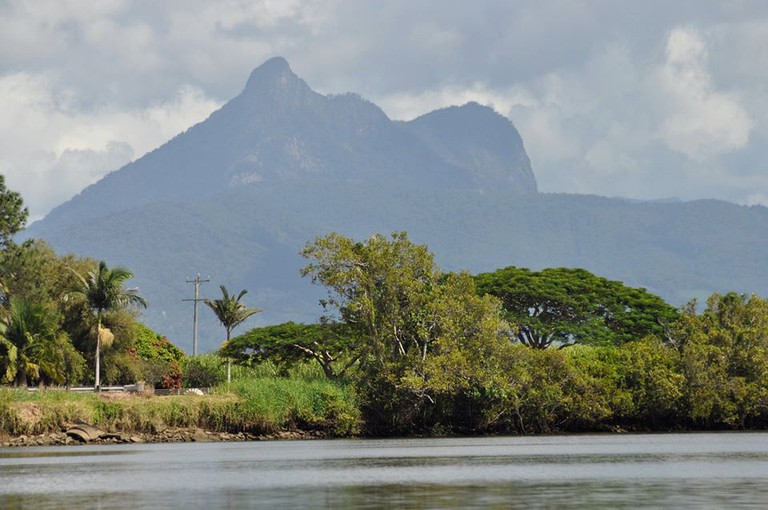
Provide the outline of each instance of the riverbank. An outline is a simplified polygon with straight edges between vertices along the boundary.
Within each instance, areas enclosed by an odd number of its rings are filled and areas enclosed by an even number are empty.
[[[298,381],[274,378],[236,383],[217,389],[211,395],[188,394],[160,396],[148,393],[78,393],[59,390],[29,391],[14,389],[0,389],[0,445],[6,447],[81,444],[137,443],[235,441],[275,439],[301,439],[357,436],[361,429],[361,417],[354,398],[345,387],[322,381]]]
[[[99,437],[86,440],[67,433],[71,428],[66,426],[64,430],[33,435],[23,435],[12,437],[5,434],[0,434],[0,448],[47,446],[66,446],[116,444],[167,443],[216,442],[258,441],[273,440],[299,440],[326,439],[332,437],[320,431],[284,430],[269,434],[256,435],[244,432],[233,433],[208,430],[196,428],[170,428],[152,433],[122,432],[105,432]]]

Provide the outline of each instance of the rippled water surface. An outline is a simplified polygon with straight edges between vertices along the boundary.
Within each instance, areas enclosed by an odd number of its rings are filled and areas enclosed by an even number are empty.
[[[768,508],[768,433],[723,433],[717,434],[607,435],[430,439],[305,441],[61,447],[0,449],[0,508],[194,509],[225,508],[406,508],[418,509],[527,508]]]

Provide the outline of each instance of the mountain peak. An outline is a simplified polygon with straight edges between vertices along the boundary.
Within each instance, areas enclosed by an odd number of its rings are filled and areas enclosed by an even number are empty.
[[[278,56],[269,59],[252,71],[249,82],[255,78],[257,79],[261,76],[267,75],[270,76],[279,75],[286,72],[293,74],[289,64],[285,58]]]
[[[270,103],[274,106],[293,107],[312,101],[312,97],[317,96],[302,79],[293,72],[288,63],[283,57],[273,57],[252,71],[242,95],[247,98],[248,102],[265,103]]]
[[[287,61],[281,57],[273,57],[262,64],[253,70],[247,82],[245,89],[246,92],[257,92],[262,93],[266,91],[294,87],[298,84],[302,84],[304,88],[309,88],[291,69]]]

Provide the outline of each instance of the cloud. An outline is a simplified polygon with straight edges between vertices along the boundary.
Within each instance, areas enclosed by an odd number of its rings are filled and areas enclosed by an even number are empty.
[[[743,203],[744,205],[753,206],[759,205],[760,206],[768,207],[768,194],[764,193],[755,193],[747,196]]]
[[[251,70],[269,57],[281,54],[314,89],[324,93],[356,92],[378,104],[393,118],[408,119],[441,107],[473,100],[509,115],[522,135],[542,190],[593,193],[641,198],[713,196],[743,202],[752,194],[768,192],[762,176],[768,141],[768,100],[765,95],[768,4],[750,1],[724,3],[695,0],[630,2],[582,2],[522,0],[517,2],[444,0],[437,9],[431,2],[335,0],[245,0],[154,2],[64,0],[0,1],[0,167],[38,215],[107,172],[108,168],[138,157],[198,121],[241,90]]]
[[[666,61],[659,72],[659,83],[667,105],[667,114],[660,128],[660,135],[669,148],[699,162],[746,146],[754,123],[735,93],[720,92],[713,89],[712,80],[707,68],[707,52],[704,40],[696,30],[689,28],[676,28],[669,34],[666,50]]]
[[[513,87],[503,90],[494,90],[482,83],[478,82],[467,86],[447,86],[413,93],[403,92],[372,98],[391,118],[401,120],[410,120],[430,111],[455,105],[462,105],[472,101],[491,107],[504,115],[514,106],[532,104],[535,100],[525,88],[519,87]]]
[[[4,113],[0,118],[0,173],[6,176],[8,187],[20,192],[29,208],[32,219],[38,219],[56,205],[66,200],[107,173],[120,167],[203,119],[219,106],[218,102],[208,99],[200,90],[190,86],[183,87],[171,98],[143,108],[120,109],[116,104],[93,110],[78,110],[80,100],[77,91],[67,88],[56,80],[44,74],[17,73],[0,77],[0,108]]]

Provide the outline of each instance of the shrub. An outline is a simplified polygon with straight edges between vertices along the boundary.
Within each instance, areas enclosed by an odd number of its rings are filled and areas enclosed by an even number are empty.
[[[190,356],[186,357],[181,360],[182,381],[183,387],[190,388],[210,388],[226,382],[226,367],[222,364],[222,360],[219,356],[212,354],[203,354],[205,355]]]

